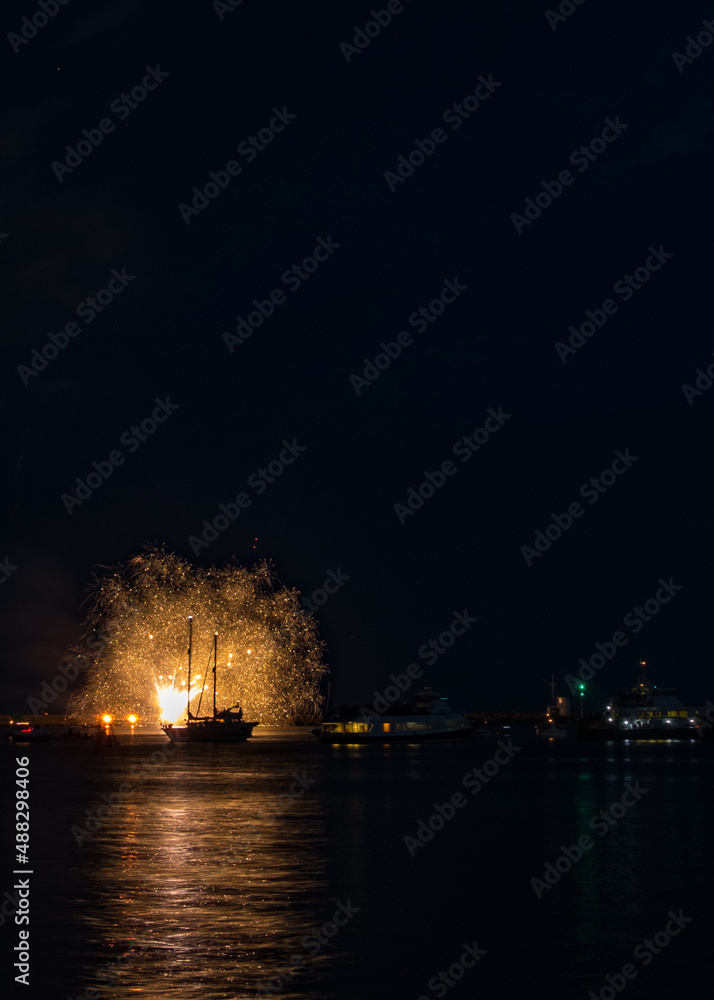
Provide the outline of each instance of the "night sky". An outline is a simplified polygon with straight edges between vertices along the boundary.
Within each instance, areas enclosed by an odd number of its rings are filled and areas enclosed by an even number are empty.
[[[633,684],[640,657],[689,704],[712,697],[712,378],[712,104],[714,5],[688,2],[655,11],[646,2],[564,4],[548,17],[544,3],[496,4],[242,3],[52,3],[47,25],[32,2],[3,4],[2,115],[3,451],[0,711],[24,707],[82,631],[82,602],[91,576],[156,542],[202,565],[270,559],[281,582],[307,597],[336,575],[343,582],[316,613],[327,648],[332,702],[364,703],[412,663],[424,666],[424,679],[464,710],[537,710],[550,700],[543,679],[553,673],[559,686],[620,629],[628,641],[592,680],[585,709],[596,711],[611,692]],[[418,649],[450,628],[455,612],[478,619],[430,667]],[[208,545],[191,543],[242,492],[251,500]],[[70,499],[95,464],[111,471],[79,504]],[[625,617],[658,593],[669,598],[647,621]],[[427,472],[442,484],[414,511]],[[554,522],[574,503],[581,510],[559,537]],[[550,525],[550,547],[528,554]]]

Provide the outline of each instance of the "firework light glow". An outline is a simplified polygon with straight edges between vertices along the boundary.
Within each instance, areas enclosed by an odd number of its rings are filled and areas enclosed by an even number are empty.
[[[85,685],[73,695],[68,710],[88,721],[107,714],[120,719],[132,713],[145,722],[179,722],[186,718],[188,671],[188,618],[193,616],[193,633],[190,712],[205,715],[213,712],[213,638],[218,634],[217,685],[217,710],[240,703],[245,717],[266,724],[286,724],[319,718],[322,701],[318,685],[327,671],[315,621],[300,605],[298,592],[279,585],[269,564],[264,561],[249,569],[235,564],[204,569],[162,549],[148,546],[142,554],[92,580],[85,636],[79,645],[70,649],[62,662],[78,664],[84,671]]]
[[[161,723],[177,723],[186,718],[187,701],[185,681],[183,687],[176,687],[175,682],[171,684],[160,684],[155,682],[160,718]],[[201,685],[195,686],[192,682],[191,695],[191,702],[195,700],[196,696],[200,696],[202,692]],[[192,705],[192,714],[196,714]]]

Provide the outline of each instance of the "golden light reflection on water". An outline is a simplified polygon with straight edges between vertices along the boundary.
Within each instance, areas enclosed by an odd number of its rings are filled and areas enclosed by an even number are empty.
[[[266,764],[245,768],[245,747],[205,747],[182,747],[173,759],[161,765],[93,839],[91,848],[97,860],[88,876],[98,897],[104,928],[112,927],[112,952],[130,956],[111,984],[114,1000],[140,993],[153,998],[194,996],[198,993],[226,997],[254,996],[270,977],[277,984],[275,967],[285,964],[293,953],[302,953],[306,967],[296,975],[284,976],[287,985],[272,992],[271,996],[313,997],[309,984],[340,947],[337,940],[316,955],[309,954],[302,943],[312,928],[320,927],[334,910],[334,899],[328,899],[325,866],[326,840],[317,797],[305,796],[282,815],[273,815],[271,805],[286,786],[283,775],[267,773]]]

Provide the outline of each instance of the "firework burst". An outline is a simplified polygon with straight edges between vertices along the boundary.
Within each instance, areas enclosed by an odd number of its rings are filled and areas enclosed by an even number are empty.
[[[318,717],[322,702],[319,692],[320,679],[326,672],[315,620],[301,608],[297,591],[280,586],[265,560],[249,570],[236,564],[202,569],[161,548],[147,547],[142,554],[92,580],[85,637],[64,659],[64,663],[77,663],[85,672],[85,685],[72,697],[71,713],[91,720],[108,713],[119,720],[133,713],[145,722],[176,721],[186,717],[188,673],[188,617],[193,615],[193,649],[190,708],[194,715],[212,712],[213,633],[218,634],[217,705],[219,711],[240,702],[246,717],[267,724],[285,724]]]

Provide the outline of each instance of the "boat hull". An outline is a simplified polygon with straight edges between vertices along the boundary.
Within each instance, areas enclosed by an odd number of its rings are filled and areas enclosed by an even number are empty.
[[[622,741],[687,740],[698,740],[702,738],[702,729],[695,727],[675,727],[667,726],[649,727],[637,729],[626,729],[613,726],[589,727],[581,727],[578,732],[578,740]]]
[[[451,730],[439,730],[427,732],[393,732],[389,733],[379,732],[374,734],[366,733],[319,733],[320,743],[331,744],[373,744],[431,742],[437,741],[466,739],[476,737],[477,733],[476,729],[468,728]]]
[[[259,723],[245,722],[240,721],[231,723],[211,722],[205,722],[192,723],[186,726],[178,726],[168,725],[161,728],[172,742],[181,743],[239,743],[244,742],[251,738],[253,728]]]

